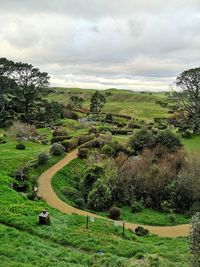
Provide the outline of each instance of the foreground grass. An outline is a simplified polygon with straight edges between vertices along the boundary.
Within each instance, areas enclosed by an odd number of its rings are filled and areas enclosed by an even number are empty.
[[[25,194],[21,194],[13,190],[10,186],[12,180],[9,176],[15,169],[23,165],[27,161],[34,158],[42,151],[49,148],[46,146],[28,142],[26,150],[22,151],[16,150],[14,142],[9,142],[0,146],[0,162],[1,166],[0,173],[0,194],[1,198],[0,205],[0,266],[18,266],[22,267],[33,266],[91,266],[113,267],[146,266],[152,266],[152,259],[153,257],[160,266],[188,266],[188,247],[186,238],[179,238],[175,239],[165,238],[161,238],[156,236],[138,237],[126,229],[124,238],[122,238],[122,228],[115,228],[111,221],[97,220],[89,225],[89,230],[86,229],[86,218],[75,215],[65,215],[49,207],[43,200],[33,201],[28,200]],[[51,217],[51,224],[47,226],[38,225],[38,215],[43,209],[47,209],[50,213]],[[59,160],[59,158],[54,157],[46,164],[38,168],[32,169],[30,175],[39,176],[46,169]]]

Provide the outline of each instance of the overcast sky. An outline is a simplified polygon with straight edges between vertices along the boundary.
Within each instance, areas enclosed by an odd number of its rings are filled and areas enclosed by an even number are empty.
[[[39,67],[51,75],[51,85],[56,86],[93,88],[122,88],[136,90],[167,90],[178,74],[186,69],[200,66],[200,0],[91,0],[0,0],[0,57],[6,57],[13,60],[27,62]]]

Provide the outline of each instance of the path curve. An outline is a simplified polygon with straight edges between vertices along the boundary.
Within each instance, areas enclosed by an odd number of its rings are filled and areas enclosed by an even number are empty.
[[[76,214],[84,216],[91,216],[96,218],[105,219],[107,218],[88,212],[78,209],[69,205],[63,201],[58,198],[52,187],[51,182],[53,176],[61,169],[66,166],[69,162],[77,157],[77,149],[68,154],[61,160],[44,172],[39,178],[38,195],[44,199],[51,207],[55,208],[64,213],[69,214]],[[139,225],[144,227],[150,231],[150,233],[158,235],[162,237],[173,237],[188,236],[190,225],[186,224],[174,226],[155,226],[143,225]],[[125,221],[125,228],[134,230],[139,224],[130,223]]]

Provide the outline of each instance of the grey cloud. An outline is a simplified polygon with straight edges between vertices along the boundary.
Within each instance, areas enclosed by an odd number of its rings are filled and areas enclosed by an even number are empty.
[[[114,85],[125,88],[157,87],[161,90],[169,85],[180,72],[188,68],[198,66],[200,58],[200,0],[176,0],[172,1],[154,0],[150,1],[122,0],[113,1],[103,0],[50,0],[25,0],[0,0],[0,17],[1,21],[0,36],[0,55],[16,60],[25,61],[35,64],[52,75],[52,84],[66,86],[77,85],[88,86],[92,85],[97,87]]]

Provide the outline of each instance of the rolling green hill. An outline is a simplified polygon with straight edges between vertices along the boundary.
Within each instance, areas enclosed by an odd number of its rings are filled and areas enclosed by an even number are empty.
[[[149,121],[154,119],[152,118],[163,117],[168,117],[168,109],[162,107],[155,102],[161,100],[166,101],[165,93],[137,92],[129,91],[125,90],[111,89],[106,90],[101,91],[107,95],[107,102],[104,107],[102,111],[123,114],[131,116],[139,119]],[[66,105],[68,104],[71,96],[74,95],[81,97],[85,100],[84,107],[89,107],[89,103],[91,96],[95,90],[90,89],[68,88],[51,88],[52,91],[49,99],[58,101]]]

